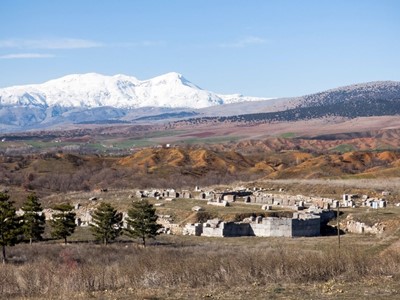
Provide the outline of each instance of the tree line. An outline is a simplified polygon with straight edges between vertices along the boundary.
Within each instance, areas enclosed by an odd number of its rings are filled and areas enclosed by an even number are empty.
[[[126,225],[124,229],[123,222],[123,215],[109,203],[102,202],[92,214],[92,223],[88,225],[96,241],[106,245],[113,241],[122,234],[126,234],[128,237],[141,239],[143,246],[146,246],[146,240],[157,236],[161,227],[157,222],[158,217],[155,208],[147,200],[133,201],[125,219]],[[0,244],[2,248],[2,260],[3,264],[7,262],[6,250],[6,246],[13,246],[21,242],[27,241],[31,244],[35,242],[43,240],[42,236],[45,230],[46,221],[41,204],[37,195],[33,194],[28,195],[26,200],[21,208],[22,214],[18,215],[13,202],[8,194],[4,192],[0,194]],[[67,238],[73,234],[77,225],[76,222],[76,215],[73,211],[73,206],[69,204],[58,204],[52,208],[57,212],[52,215],[52,219],[48,222],[51,228],[51,236],[56,239],[63,239],[65,244],[67,244]]]

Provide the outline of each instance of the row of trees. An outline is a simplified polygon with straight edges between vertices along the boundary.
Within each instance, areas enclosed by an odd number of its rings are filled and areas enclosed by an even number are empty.
[[[147,200],[133,201],[131,207],[128,211],[128,215],[126,219],[126,227],[123,232],[123,220],[122,213],[117,211],[110,203],[101,203],[92,216],[93,219],[91,225],[90,223],[91,230],[97,241],[99,241],[106,245],[110,242],[114,240],[123,233],[132,238],[141,238],[143,246],[146,246],[146,238],[154,238],[159,234],[160,224],[157,224],[158,217],[155,209]]]
[[[92,216],[93,219],[90,225],[90,229],[96,241],[99,241],[106,245],[113,241],[124,233],[131,238],[140,238],[145,247],[147,238],[155,238],[159,233],[160,226],[157,222],[157,217],[154,207],[147,201],[132,202],[132,207],[128,210],[128,216],[125,221],[127,226],[123,229],[123,214],[119,212],[109,203],[101,203]],[[13,202],[7,193],[0,193],[0,244],[2,247],[2,262],[6,263],[6,246],[13,246],[22,241],[29,241],[30,245],[33,241],[40,241],[45,230],[46,220],[38,197],[34,194],[29,195],[21,208],[23,212],[22,216],[18,216]],[[67,238],[74,233],[76,226],[76,215],[73,211],[73,207],[69,204],[59,204],[52,208],[58,212],[52,215],[52,220],[50,220],[51,236],[57,239],[63,239],[67,244]]]

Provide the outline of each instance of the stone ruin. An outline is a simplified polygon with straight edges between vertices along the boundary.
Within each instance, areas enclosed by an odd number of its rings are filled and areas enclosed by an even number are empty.
[[[218,219],[209,220],[205,223],[187,224],[183,230],[183,234],[189,235],[213,237],[231,237],[248,236],[271,237],[304,237],[319,236],[321,231],[321,215],[318,215],[310,213],[294,213],[292,218],[265,217],[259,216],[246,219],[241,222],[224,222]]]
[[[370,198],[366,200],[362,203],[362,206],[367,207],[374,208],[372,209],[385,208],[387,205],[387,201],[384,199],[380,199]]]
[[[208,200],[207,205],[220,206],[225,207],[229,206],[229,202],[225,200],[217,200],[215,201],[209,201]]]
[[[368,225],[363,222],[358,222],[360,221],[354,220],[353,214],[349,214],[344,221],[344,224],[341,225],[344,229],[346,232],[362,234],[381,234],[384,232],[385,228],[384,224],[379,222],[372,225]]]

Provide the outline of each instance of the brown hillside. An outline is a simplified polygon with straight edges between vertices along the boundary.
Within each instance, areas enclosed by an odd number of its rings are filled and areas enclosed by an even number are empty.
[[[43,194],[55,192],[64,192],[80,190],[89,190],[107,187],[184,187],[199,185],[227,184],[237,180],[248,181],[264,178],[278,179],[295,178],[301,179],[312,178],[363,178],[400,177],[400,152],[391,151],[373,152],[352,151],[341,154],[337,152],[324,154],[295,151],[265,152],[261,150],[243,154],[233,151],[219,151],[201,148],[173,148],[149,148],[141,150],[127,157],[104,157],[96,155],[76,155],[61,153],[19,156],[0,156],[0,186],[7,188],[14,187],[28,191],[36,191]]]
[[[139,151],[132,155],[124,158],[118,161],[117,164],[121,166],[135,168],[148,168],[147,171],[155,172],[176,171],[181,172],[181,169],[190,169],[196,173],[199,172],[203,174],[209,171],[216,171],[233,173],[236,172],[243,172],[254,166],[254,162],[250,161],[249,159],[238,153],[232,152],[219,152],[203,149],[166,148],[157,148],[155,149],[147,149]]]
[[[369,177],[388,176],[398,176],[400,163],[400,153],[386,151],[381,153],[373,152],[350,152],[342,154],[334,154],[316,155],[313,157],[309,157],[301,163],[289,166],[283,169],[268,175],[269,178],[309,178],[332,177],[340,177],[346,175],[368,175]],[[293,160],[295,162],[295,154]]]

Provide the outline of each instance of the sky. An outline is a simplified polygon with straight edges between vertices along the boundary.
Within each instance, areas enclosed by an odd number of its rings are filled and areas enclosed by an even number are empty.
[[[345,85],[372,81],[387,80],[400,81],[400,0],[301,0],[73,0],[0,0],[0,88],[15,85],[40,83],[70,74],[94,72],[107,75],[124,74],[143,80],[170,72],[179,72],[188,80],[204,89],[223,94],[241,93],[248,96],[269,97],[282,97],[299,96]]]

